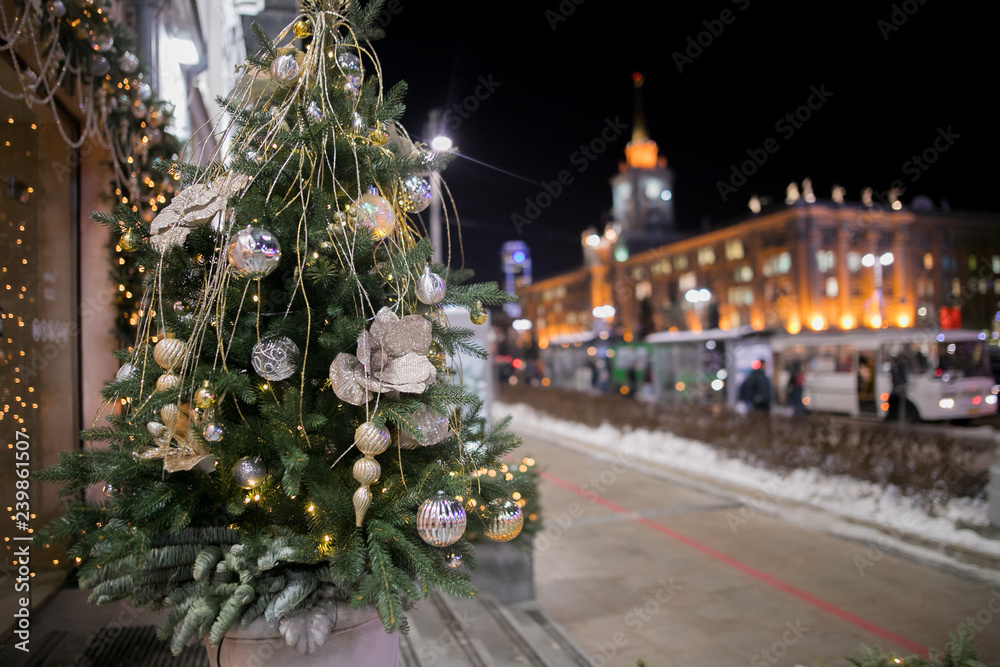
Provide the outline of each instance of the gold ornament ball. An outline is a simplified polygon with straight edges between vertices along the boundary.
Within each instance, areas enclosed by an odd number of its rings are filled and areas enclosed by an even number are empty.
[[[215,404],[217,397],[216,393],[210,385],[209,381],[205,380],[202,385],[195,392],[193,396],[193,401],[196,407],[202,409],[206,409],[211,407]]]
[[[312,33],[312,27],[310,21],[304,19],[296,22],[293,27],[294,32],[297,38],[302,39],[309,37]]]
[[[502,542],[510,541],[519,535],[523,526],[524,517],[520,507],[511,500],[502,501],[498,499],[490,502],[485,509],[484,516],[486,524],[486,536],[495,541]]]
[[[362,485],[369,485],[378,480],[381,472],[380,466],[376,460],[370,457],[366,456],[357,460],[353,466],[352,473],[355,479]]]
[[[391,441],[390,435],[387,429],[377,426],[371,422],[365,422],[358,426],[355,432],[355,445],[361,452],[367,456],[374,456],[383,453],[388,447]]]
[[[154,359],[159,366],[165,370],[169,371],[180,367],[185,359],[186,353],[186,344],[181,340],[174,338],[164,338],[156,343],[154,347],[153,354]]]
[[[174,390],[179,386],[180,380],[178,376],[171,372],[163,373],[157,380],[156,385],[157,391],[170,391]]]
[[[443,363],[445,359],[445,350],[439,341],[433,341],[430,346],[428,356],[432,363]]]
[[[126,252],[133,252],[139,248],[141,241],[141,237],[137,231],[133,229],[129,229],[123,233],[119,240],[119,247]]]
[[[470,319],[473,324],[480,325],[485,324],[488,318],[488,314],[480,302],[475,307],[470,310]]]

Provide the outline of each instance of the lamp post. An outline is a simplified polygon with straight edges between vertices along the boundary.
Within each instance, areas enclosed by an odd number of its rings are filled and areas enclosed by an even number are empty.
[[[430,229],[430,237],[433,248],[432,259],[435,263],[443,262],[442,232],[442,218],[441,214],[442,202],[440,183],[440,174],[436,171],[432,171],[430,176],[431,182]],[[452,140],[441,132],[441,111],[438,107],[431,110],[425,130],[425,137],[432,137],[430,144],[432,155],[445,152],[452,149]]]

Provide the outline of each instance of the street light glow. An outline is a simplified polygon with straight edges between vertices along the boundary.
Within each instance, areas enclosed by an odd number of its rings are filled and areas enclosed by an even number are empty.
[[[873,267],[875,263],[875,256],[870,253],[863,256],[861,261],[863,266],[868,267]]]
[[[512,328],[517,331],[527,331],[532,329],[532,322],[527,319],[517,319],[512,322]]]
[[[610,305],[604,305],[593,308],[592,314],[596,318],[600,318],[609,319],[614,317],[616,312],[615,308]]]
[[[891,252],[887,252],[882,255],[879,259],[881,266],[887,266],[892,264],[894,260],[894,256]]]
[[[443,135],[439,135],[432,140],[431,145],[432,149],[436,152],[445,152],[451,149],[453,145],[452,140],[448,137]]]

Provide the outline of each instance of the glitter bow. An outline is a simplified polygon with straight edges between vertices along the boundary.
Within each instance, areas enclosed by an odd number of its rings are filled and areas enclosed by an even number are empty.
[[[370,400],[372,394],[393,391],[418,394],[426,390],[435,380],[436,370],[427,357],[432,339],[431,322],[419,314],[400,318],[386,307],[378,312],[369,330],[358,335],[357,355],[339,353],[330,366],[330,379],[336,394],[340,399],[354,405],[360,405]]]
[[[183,243],[192,229],[197,226],[207,224],[219,213],[225,210],[230,197],[244,189],[251,182],[248,176],[233,171],[208,183],[191,185],[175,195],[170,204],[159,212],[152,222],[150,228],[150,243],[161,253]]]

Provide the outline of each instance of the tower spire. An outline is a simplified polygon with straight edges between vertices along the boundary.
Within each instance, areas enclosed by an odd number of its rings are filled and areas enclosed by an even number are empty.
[[[643,103],[643,99],[641,90],[645,80],[644,75],[640,72],[635,72],[632,77],[634,86],[634,117],[632,137],[632,142],[638,144],[650,140],[646,122]]]
[[[632,137],[625,150],[627,167],[634,169],[651,169],[661,166],[658,154],[658,148],[655,142],[650,139],[646,123],[641,89],[645,81],[644,75],[639,72],[635,72],[632,77],[635,90],[635,107]]]

